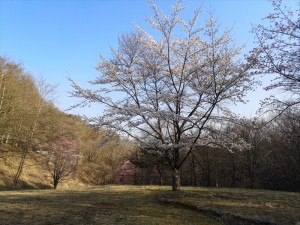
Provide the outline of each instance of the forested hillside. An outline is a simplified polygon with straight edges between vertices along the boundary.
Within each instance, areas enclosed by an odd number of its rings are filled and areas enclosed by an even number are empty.
[[[54,106],[51,100],[52,95],[55,91],[55,87],[50,85],[44,80],[35,80],[22,66],[7,58],[1,56],[0,99],[0,188],[37,187],[48,187],[52,185],[56,187],[58,183],[67,179],[71,179],[89,184],[100,184],[108,182],[114,182],[116,173],[124,161],[130,151],[130,143],[126,142],[116,135],[106,135],[106,133],[89,125],[80,118],[60,111]]]

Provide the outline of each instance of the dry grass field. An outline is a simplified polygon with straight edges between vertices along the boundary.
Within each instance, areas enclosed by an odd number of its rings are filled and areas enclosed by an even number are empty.
[[[104,186],[100,187],[71,190],[41,190],[19,191],[4,191],[0,192],[0,224],[3,225],[35,225],[57,224],[76,225],[99,224],[160,224],[164,225],[171,224],[193,224],[208,225],[219,224],[217,221],[191,210],[170,206],[160,205],[157,199],[160,194],[165,192],[169,192],[169,187],[159,187],[113,186]]]
[[[197,206],[201,208],[205,208],[212,209],[218,212],[226,213],[243,216],[244,217],[267,221],[272,221],[278,224],[287,225],[300,225],[300,193],[264,190],[229,188],[202,188],[186,187],[180,192],[175,194],[171,192],[165,194],[164,198],[170,199],[178,203],[183,203],[184,205]]]
[[[31,225],[35,224],[39,225],[54,224],[78,225],[97,224],[130,224],[134,225],[143,224],[159,224],[157,225],[178,224],[221,225],[220,219],[186,208],[174,205],[160,204],[158,199],[167,198],[179,202],[183,202],[187,204],[213,208],[225,212],[233,213],[252,218],[260,218],[286,225],[295,225],[300,219],[300,193],[291,193],[259,190],[212,188],[201,188],[183,187],[182,190],[176,193],[170,191],[170,187],[146,186],[103,186],[99,187],[95,187],[71,189],[41,190],[0,191],[0,225]]]

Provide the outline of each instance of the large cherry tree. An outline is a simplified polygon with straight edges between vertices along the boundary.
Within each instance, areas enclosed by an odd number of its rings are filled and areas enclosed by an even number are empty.
[[[180,188],[180,168],[194,149],[211,142],[208,137],[212,125],[220,124],[223,117],[230,116],[230,111],[228,107],[232,103],[243,102],[246,91],[252,88],[253,81],[249,72],[252,63],[244,63],[240,56],[241,48],[235,45],[229,30],[221,31],[214,17],[210,14],[204,26],[198,24],[200,10],[196,10],[194,16],[188,21],[184,21],[180,16],[183,8],[178,0],[176,5],[171,7],[171,14],[166,16],[152,1],[153,17],[147,20],[155,31],[154,37],[138,26],[135,32],[124,34],[119,37],[118,47],[112,50],[110,59],[102,56],[97,68],[101,75],[90,82],[95,88],[83,88],[71,79],[74,90],[72,96],[81,98],[82,102],[78,105],[85,106],[91,103],[98,103],[104,105],[105,109],[102,115],[93,121],[101,126],[127,135],[134,140],[143,148],[163,158],[169,165],[173,172],[173,180],[172,191]]]

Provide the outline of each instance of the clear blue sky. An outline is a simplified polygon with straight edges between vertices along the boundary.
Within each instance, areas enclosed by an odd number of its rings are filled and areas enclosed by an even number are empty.
[[[50,83],[59,84],[55,102],[62,111],[77,101],[68,97],[68,92],[71,91],[70,83],[65,79],[69,76],[85,86],[87,81],[94,79],[98,74],[95,68],[100,53],[108,57],[110,47],[116,46],[118,36],[123,32],[133,31],[135,23],[151,33],[144,19],[153,14],[146,0],[0,0],[0,56],[6,56],[23,65],[26,70],[36,77],[43,76]],[[262,17],[266,16],[272,8],[268,0],[187,0],[183,3],[188,7],[185,16],[201,5],[203,10],[203,18],[207,16],[206,12],[212,9],[215,16],[224,28],[233,26],[233,36],[239,44],[246,43],[249,50],[252,46],[251,24],[258,24]],[[260,89],[249,95],[250,104],[238,106],[241,114],[253,116],[258,106],[258,102],[265,94]],[[167,10],[174,1],[168,0],[157,0],[155,1],[162,10]],[[293,8],[298,7],[297,0],[285,0],[284,4]],[[75,112],[83,112],[89,115],[95,114],[84,109]]]

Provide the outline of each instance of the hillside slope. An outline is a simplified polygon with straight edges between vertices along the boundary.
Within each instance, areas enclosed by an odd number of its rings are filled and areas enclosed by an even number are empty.
[[[36,158],[34,154],[29,154],[25,162],[25,166],[24,166],[19,185],[19,189],[48,189],[52,188],[52,183],[49,172],[45,170],[40,162]],[[14,181],[14,176],[17,170],[20,159],[20,156],[16,153],[11,152],[9,153],[0,153],[0,190],[8,190],[12,189],[13,179]],[[84,187],[85,185],[78,181],[77,177],[70,177],[68,180],[63,182],[58,185],[58,188],[71,188],[69,187],[75,188]]]

